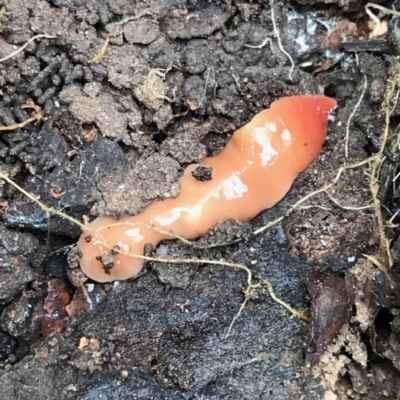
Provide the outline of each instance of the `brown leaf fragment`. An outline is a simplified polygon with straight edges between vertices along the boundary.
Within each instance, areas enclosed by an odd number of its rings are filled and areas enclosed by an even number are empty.
[[[92,302],[85,286],[80,286],[75,291],[73,299],[70,304],[66,307],[66,311],[70,317],[78,316],[86,311],[90,310],[92,306]]]
[[[198,107],[198,106],[197,102],[187,99],[185,99],[186,102],[190,110],[193,111],[197,109]]]
[[[312,342],[309,350],[308,361],[313,364],[317,362],[328,346],[335,338],[338,334],[341,328],[350,318],[355,295],[353,290],[350,276],[342,277],[330,272],[314,271],[309,274],[307,281],[307,288],[311,298],[312,305],[311,314],[311,332]]]
[[[79,342],[78,349],[82,349],[88,346],[89,345],[89,341],[86,337],[82,336],[84,337],[81,337]]]
[[[71,297],[67,290],[66,290],[64,282],[60,279],[53,279],[48,282],[48,292],[43,307],[46,313],[42,321],[42,333],[43,337],[46,337],[52,333],[55,332],[59,334],[63,333],[70,320],[66,311],[66,307],[71,301]]]
[[[98,131],[94,125],[93,127],[89,128],[83,129],[82,135],[84,139],[88,142],[92,142],[98,139]]]
[[[357,39],[360,39],[360,33],[358,29],[357,24],[345,18],[338,21],[336,29],[329,34],[325,39],[323,44],[325,48],[335,47],[339,47],[342,43]]]
[[[42,111],[41,107],[35,104],[32,98],[28,98],[25,103],[21,105],[21,108],[24,109],[32,109],[38,114],[40,114]]]
[[[62,189],[61,190],[57,192],[53,192],[51,193],[52,197],[55,197],[53,198],[57,199],[61,197],[66,194],[66,191]]]

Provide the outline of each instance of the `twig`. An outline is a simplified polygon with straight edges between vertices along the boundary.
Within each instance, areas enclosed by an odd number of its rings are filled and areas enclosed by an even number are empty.
[[[33,41],[39,38],[44,38],[53,39],[58,37],[56,36],[44,34],[40,34],[35,36],[30,39],[22,46],[7,56],[3,58],[0,59],[0,62],[3,62],[15,56],[21,52]]]

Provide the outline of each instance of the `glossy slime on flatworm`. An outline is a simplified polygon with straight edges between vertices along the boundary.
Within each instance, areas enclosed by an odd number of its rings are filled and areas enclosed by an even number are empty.
[[[260,112],[246,125],[236,131],[224,149],[216,156],[203,159],[199,164],[210,171],[210,179],[199,180],[192,174],[199,165],[190,165],[180,179],[180,194],[176,198],[155,202],[147,207],[142,213],[119,220],[109,216],[101,217],[86,226],[77,246],[81,252],[80,264],[83,271],[88,277],[100,282],[107,282],[115,280],[123,280],[136,276],[143,266],[143,259],[134,256],[143,255],[145,245],[155,247],[162,240],[173,239],[174,235],[191,240],[205,235],[212,227],[229,219],[245,222],[254,217],[263,210],[272,207],[285,196],[298,174],[305,170],[318,156],[325,140],[329,114],[336,106],[335,100],[322,96],[295,96],[283,98],[272,103],[271,108]]]

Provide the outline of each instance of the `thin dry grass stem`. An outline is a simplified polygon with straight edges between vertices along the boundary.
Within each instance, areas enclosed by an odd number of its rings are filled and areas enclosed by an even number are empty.
[[[351,114],[350,115],[346,125],[345,144],[345,157],[347,160],[348,156],[349,139],[350,135],[350,126],[351,122],[355,115],[364,97],[368,84],[368,80],[366,75],[364,74],[363,76],[364,80],[362,93],[361,94]]]
[[[274,292],[272,283],[268,280],[264,280],[263,282],[267,287],[270,295],[273,300],[287,309],[291,312],[294,317],[301,319],[306,322],[310,322],[310,319],[305,314],[294,309],[288,304],[282,300],[277,297]]]
[[[127,17],[122,20],[114,24],[114,30],[107,35],[105,40],[99,52],[93,58],[88,61],[89,64],[94,63],[99,61],[104,57],[108,47],[111,38],[119,34],[118,28],[131,21],[133,21],[138,19],[146,15],[152,15],[152,16],[156,13],[148,8],[137,15]]]
[[[326,191],[327,196],[329,197],[332,202],[340,208],[346,210],[355,211],[369,209],[373,208],[373,205],[368,205],[356,207],[354,206],[345,206],[340,204],[329,192],[330,191]]]
[[[35,125],[37,125],[43,120],[45,113],[45,111],[41,109],[41,107],[35,104],[33,100],[30,98],[26,101],[27,102],[20,107],[23,109],[33,109],[36,113],[35,115],[22,122],[7,126],[0,126],[0,132],[3,131],[9,131],[24,127],[29,124],[29,123],[34,122]]]
[[[369,188],[373,199],[373,208],[377,219],[380,238],[380,245],[377,257],[382,266],[389,268],[393,265],[393,261],[390,246],[390,241],[387,237],[385,232],[386,222],[382,213],[382,207],[379,197],[378,199],[379,183],[379,172],[384,159],[383,155],[388,142],[390,131],[389,133],[390,120],[399,99],[400,89],[399,85],[400,81],[400,66],[397,59],[397,63],[387,81],[387,90],[385,96],[383,107],[384,117],[385,115],[385,126],[380,139],[380,147],[378,152],[373,158],[373,162],[371,163]]]
[[[118,252],[121,254],[131,257],[142,259],[148,261],[155,261],[165,263],[177,264],[190,263],[198,263],[215,265],[226,266],[246,271],[247,275],[247,286],[252,286],[252,272],[248,267],[243,264],[227,262],[227,261],[216,260],[202,259],[198,258],[178,259],[173,259],[154,257],[148,256],[141,254],[133,254],[129,252],[123,251],[121,248]],[[95,244],[101,244],[105,248],[111,251],[112,250],[112,246],[106,243],[103,238],[101,234],[98,234],[92,239]],[[98,230],[95,231],[98,232]]]
[[[382,272],[386,275],[387,278],[390,283],[392,288],[395,288],[395,285],[393,281],[388,272],[388,270],[384,264],[377,258],[371,255],[365,254],[362,255],[373,264]]]
[[[209,80],[210,76],[210,72],[212,71],[215,84],[216,87],[216,80],[215,71],[213,66],[207,68],[206,80],[204,90],[203,95],[197,107],[198,108],[200,108],[203,102],[206,97],[208,85]],[[215,93],[215,88],[214,91]]]
[[[245,296],[245,300],[242,303],[240,308],[238,312],[234,317],[231,322],[228,328],[228,330],[224,338],[225,339],[227,339],[229,336],[231,332],[233,326],[236,321],[240,316],[244,309],[247,302],[248,298],[249,297]]]
[[[0,63],[10,59],[12,58],[21,52],[32,42],[37,39],[41,38],[45,38],[52,39],[57,38],[57,36],[44,34],[40,34],[35,36],[30,39],[22,46],[10,54],[0,59]]]
[[[285,214],[278,218],[270,222],[264,226],[254,231],[254,234],[258,234],[268,229],[282,221],[286,217],[290,214],[306,201],[318,194],[325,192],[333,187],[339,180],[341,176],[345,170],[357,168],[366,164],[369,164],[375,157],[371,157],[361,161],[350,165],[346,165],[341,167],[338,171],[336,177],[328,184],[319,189],[316,190],[308,194],[299,200],[292,206],[287,210]]]
[[[57,210],[52,207],[48,207],[41,202],[32,194],[25,190],[8,177],[8,176],[0,171],[0,178],[4,180],[13,186],[21,193],[34,202],[39,205],[40,208],[48,215],[52,214],[57,215],[79,226],[83,230],[85,230],[85,226],[79,221],[75,219],[67,214]]]
[[[311,204],[311,205],[300,206],[297,208],[304,210],[308,209],[317,208],[326,211],[332,211],[332,208],[327,207],[319,205],[315,205]]]
[[[111,36],[109,35],[108,34],[98,54],[96,54],[93,58],[88,61],[88,65],[89,64],[95,63],[101,60],[104,56],[108,47],[110,40]]]

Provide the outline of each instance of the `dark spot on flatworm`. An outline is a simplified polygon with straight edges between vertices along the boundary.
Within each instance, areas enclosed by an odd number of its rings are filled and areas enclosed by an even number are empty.
[[[114,255],[118,255],[119,253],[120,247],[117,245],[115,245],[111,250],[111,254]]]
[[[192,171],[192,174],[195,179],[199,181],[208,181],[212,179],[212,173],[213,169],[210,167],[206,167],[198,165],[194,171]]]
[[[144,255],[148,257],[152,256],[153,250],[154,249],[152,244],[150,243],[146,243],[144,246]]]
[[[114,259],[114,255],[111,253],[104,253],[104,254],[95,258],[98,259],[102,263],[105,273],[109,275],[110,274],[110,270],[114,267],[115,264]]]

